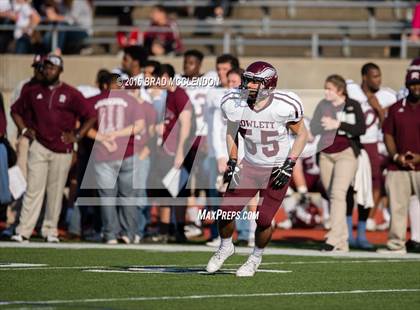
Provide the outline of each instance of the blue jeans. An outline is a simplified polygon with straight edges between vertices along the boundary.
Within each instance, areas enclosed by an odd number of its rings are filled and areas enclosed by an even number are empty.
[[[0,204],[5,204],[11,202],[12,200],[11,194],[9,190],[8,164],[8,158],[6,146],[0,142]]]
[[[32,47],[30,39],[31,38],[27,35],[23,35],[18,39],[16,40],[15,53],[18,54],[27,54],[31,53],[31,49]]]
[[[57,47],[64,51],[64,49],[70,45],[73,47],[79,47],[83,46],[83,42],[88,36],[87,32],[83,31],[59,31],[57,37]],[[45,46],[46,50],[51,51],[52,39],[53,35],[52,31],[48,31],[44,34],[43,41],[43,45]],[[67,26],[69,25],[65,22],[61,22],[57,24]]]
[[[139,205],[138,200],[138,195],[139,191],[138,187],[135,183],[136,177],[141,174],[139,159],[137,155],[135,155],[122,160],[103,162],[99,162],[95,164],[95,169],[101,205],[101,213],[103,225],[103,231],[105,240],[110,240],[118,238],[118,236],[126,236],[132,241],[137,233],[138,227],[138,215],[137,210]]]
[[[150,221],[150,207],[148,204],[147,194],[146,190],[147,184],[147,178],[149,173],[150,167],[150,157],[148,157],[143,160],[138,159],[139,169],[139,174],[136,174],[135,179],[135,186],[139,189],[138,193],[139,203],[137,214],[138,212],[138,234],[140,237],[144,237],[146,228]]]

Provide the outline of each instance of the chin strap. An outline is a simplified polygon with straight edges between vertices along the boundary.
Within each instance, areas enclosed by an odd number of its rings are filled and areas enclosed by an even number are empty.
[[[258,87],[256,93],[255,98],[251,98],[248,93],[247,103],[248,105],[251,109],[254,109],[256,101],[260,92],[261,83],[258,83]]]

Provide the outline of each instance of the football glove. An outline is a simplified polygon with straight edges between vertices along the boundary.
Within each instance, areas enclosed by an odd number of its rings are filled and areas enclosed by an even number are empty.
[[[224,183],[228,183],[228,187],[230,187],[231,182],[234,186],[237,186],[239,183],[239,175],[240,169],[238,165],[237,166],[237,161],[234,159],[229,159],[229,160],[227,164],[227,168],[223,176],[223,181]]]
[[[293,170],[294,165],[295,167],[296,161],[291,158],[287,158],[281,167],[274,167],[271,174],[271,187],[276,190],[283,188],[288,182],[291,177]]]

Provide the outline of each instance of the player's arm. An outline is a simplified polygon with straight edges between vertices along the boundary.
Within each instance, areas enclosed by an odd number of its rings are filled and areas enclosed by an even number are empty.
[[[379,102],[379,101],[375,95],[373,94],[369,95],[368,96],[368,102],[375,111],[379,118],[381,124],[382,124],[385,118],[385,109],[383,109]]]
[[[174,167],[179,168],[180,168],[185,158],[184,152],[185,146],[185,144],[189,136],[190,136],[191,126],[192,111],[187,109],[181,112],[179,116],[180,125],[179,142],[177,148],[174,164]]]
[[[238,124],[234,122],[232,122],[228,120],[227,125],[226,140],[226,144],[228,149],[229,159],[236,160],[237,162],[238,158]]]
[[[299,157],[303,150],[308,140],[309,134],[302,118],[301,120],[292,123],[288,123],[287,127],[296,135],[296,137],[292,146],[291,150],[289,154],[289,157],[293,159],[297,159]]]

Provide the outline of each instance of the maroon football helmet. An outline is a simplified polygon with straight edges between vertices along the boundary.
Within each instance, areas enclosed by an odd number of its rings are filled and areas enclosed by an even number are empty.
[[[244,89],[249,90],[247,99],[247,103],[252,109],[257,99],[263,99],[270,95],[271,92],[276,88],[278,77],[276,69],[270,64],[266,62],[261,61],[257,61],[249,65],[246,69],[242,75],[242,83],[241,88]],[[258,83],[258,88],[256,91],[247,89],[248,83],[250,82]]]

